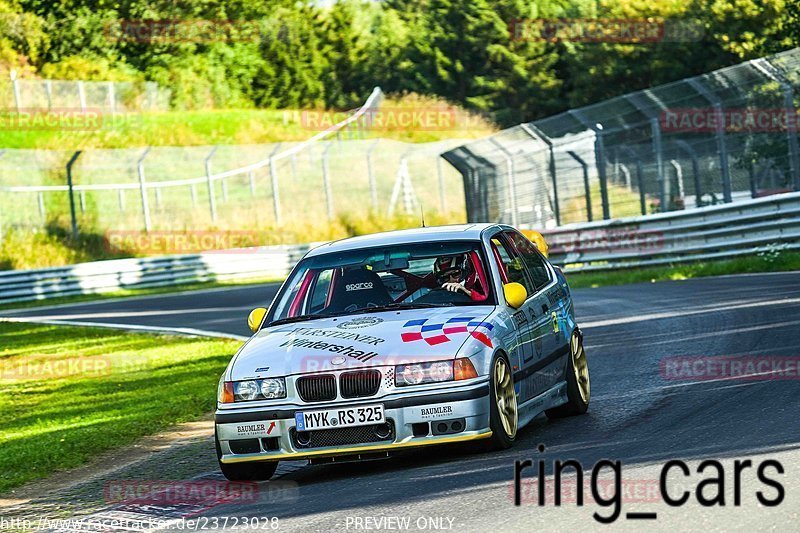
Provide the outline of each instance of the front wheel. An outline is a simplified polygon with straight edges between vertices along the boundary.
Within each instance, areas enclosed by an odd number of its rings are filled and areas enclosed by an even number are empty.
[[[278,461],[257,461],[242,463],[229,464],[220,462],[222,454],[220,444],[215,431],[215,444],[219,467],[225,478],[231,481],[262,481],[269,480],[274,474],[278,465]]]
[[[518,416],[516,392],[514,386],[513,375],[507,360],[503,355],[498,355],[492,365],[490,399],[490,427],[492,431],[492,435],[489,445],[492,450],[507,449],[513,445],[518,427]]]
[[[568,403],[546,411],[547,417],[553,419],[583,414],[587,411],[590,399],[590,383],[588,363],[581,335],[575,329],[570,340],[570,357],[566,374]]]

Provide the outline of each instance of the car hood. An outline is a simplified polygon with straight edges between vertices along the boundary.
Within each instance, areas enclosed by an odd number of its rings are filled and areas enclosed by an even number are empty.
[[[245,344],[232,362],[228,379],[235,381],[295,374],[399,364],[453,358],[468,339],[491,347],[491,325],[483,321],[493,311],[493,306],[463,306],[442,308],[406,310],[334,317],[304,321],[262,329]]]

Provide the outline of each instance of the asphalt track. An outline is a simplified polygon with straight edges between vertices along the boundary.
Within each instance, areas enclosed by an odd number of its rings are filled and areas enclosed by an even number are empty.
[[[614,509],[587,498],[584,506],[577,506],[565,482],[563,505],[536,505],[533,493],[524,492],[521,507],[513,504],[512,480],[515,460],[544,460],[549,473],[554,460],[577,459],[586,471],[587,492],[591,468],[602,458],[621,461],[622,499],[620,516],[610,528],[681,531],[698,530],[713,531],[796,530],[800,514],[800,384],[797,371],[788,376],[768,370],[751,379],[668,379],[664,365],[668,358],[685,356],[775,358],[800,356],[800,272],[794,273],[734,276],[574,291],[577,314],[585,335],[592,379],[592,401],[588,414],[551,423],[542,417],[521,431],[512,450],[484,454],[467,447],[430,448],[375,462],[281,468],[277,479],[261,484],[256,501],[236,501],[206,509],[199,516],[224,517],[278,517],[280,531],[363,531],[376,530],[533,531],[608,530],[592,515],[610,516]],[[157,327],[185,327],[246,336],[245,318],[250,308],[268,303],[277,288],[272,285],[138,298],[0,313],[6,316]],[[693,492],[700,481],[720,474],[713,469],[696,473],[697,463],[710,457],[722,461],[725,505],[701,506]],[[687,462],[691,471],[687,477],[675,469],[669,476],[672,497],[677,497],[685,488],[693,494],[682,507],[669,507],[656,490],[662,465],[673,458]],[[778,481],[786,493],[781,505],[770,507],[758,503],[757,491],[769,499],[778,498],[776,489],[758,480],[755,470],[765,460],[778,460],[784,471],[768,470],[766,476]],[[733,464],[735,459],[750,459],[755,466],[741,474],[741,505],[735,506]],[[614,496],[607,468],[597,484],[603,497]],[[193,479],[220,479],[216,471],[197,472]],[[174,509],[149,510],[156,515],[175,516]],[[631,512],[657,513],[655,518],[637,519]],[[213,455],[212,444],[207,439],[202,450]],[[532,479],[536,468],[530,468],[522,475]],[[716,489],[707,486],[703,492],[711,496]]]

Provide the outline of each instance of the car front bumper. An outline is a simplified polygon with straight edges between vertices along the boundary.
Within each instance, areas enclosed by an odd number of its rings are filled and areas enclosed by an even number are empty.
[[[255,461],[295,460],[338,457],[374,457],[378,454],[415,447],[491,438],[489,426],[489,386],[487,381],[462,388],[411,394],[395,394],[377,398],[361,398],[343,402],[298,405],[286,404],[257,409],[218,409],[215,416],[216,431],[223,463],[237,463]],[[296,432],[295,412],[383,404],[386,422],[392,426],[391,434],[382,439],[379,434],[370,435],[368,427],[316,430],[317,434],[307,446],[300,442],[314,432]],[[325,445],[326,441],[340,441],[333,445]]]

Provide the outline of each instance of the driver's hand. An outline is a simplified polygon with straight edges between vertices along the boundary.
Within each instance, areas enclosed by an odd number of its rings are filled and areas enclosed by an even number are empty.
[[[442,288],[451,292],[463,292],[468,295],[467,290],[462,284],[453,282],[449,282],[442,285]]]

